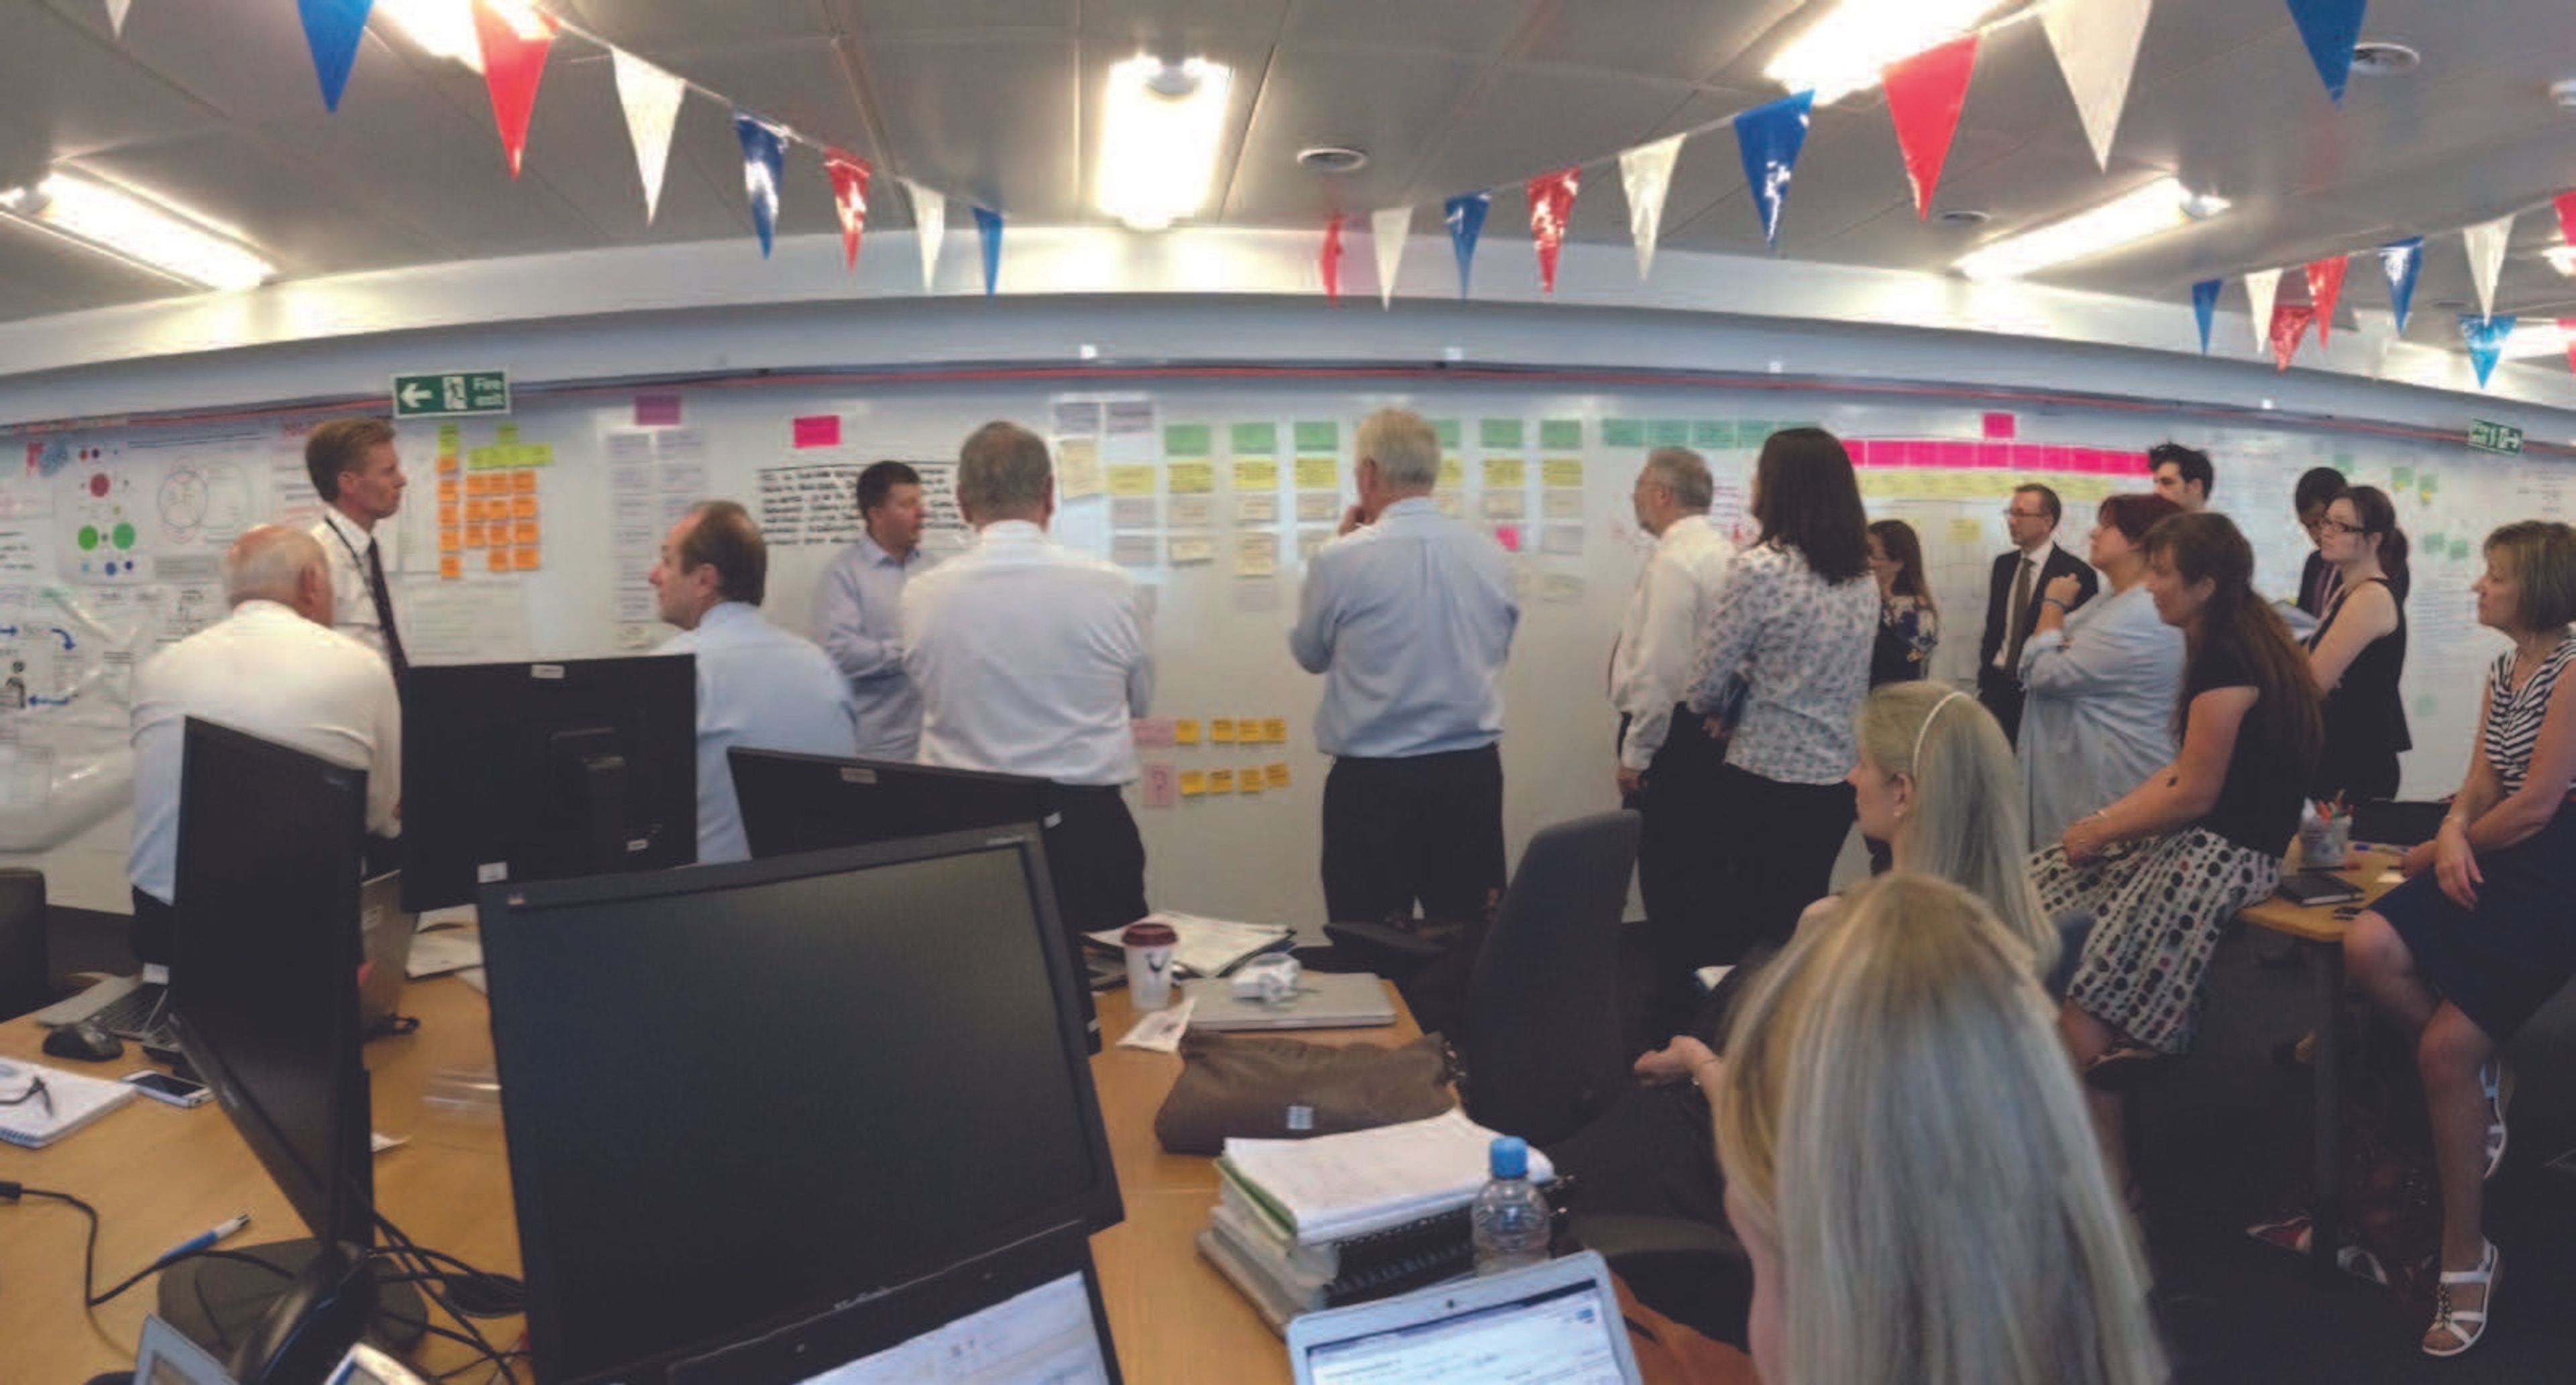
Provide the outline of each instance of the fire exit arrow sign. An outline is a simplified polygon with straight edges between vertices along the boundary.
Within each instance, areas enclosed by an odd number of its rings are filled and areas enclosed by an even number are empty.
[[[391,395],[396,419],[402,419],[510,413],[510,393],[506,372],[495,370],[393,375]]]

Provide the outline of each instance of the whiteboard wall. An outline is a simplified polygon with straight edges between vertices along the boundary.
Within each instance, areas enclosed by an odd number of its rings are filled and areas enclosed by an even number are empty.
[[[768,609],[775,622],[803,631],[814,583],[852,523],[842,503],[857,467],[884,456],[937,465],[985,420],[1011,418],[1058,439],[1068,491],[1057,526],[1065,541],[1128,564],[1151,589],[1159,688],[1141,760],[1156,778],[1227,775],[1235,789],[1151,806],[1133,789],[1156,904],[1225,916],[1316,921],[1322,759],[1310,733],[1321,681],[1297,669],[1285,647],[1305,547],[1328,535],[1347,497],[1352,424],[1372,408],[1400,403],[1451,429],[1445,503],[1513,549],[1525,610],[1505,682],[1505,826],[1514,852],[1540,826],[1615,803],[1605,664],[1643,552],[1628,497],[1647,445],[1678,440],[1705,452],[1720,482],[1720,523],[1737,523],[1755,447],[1774,426],[1816,422],[1858,443],[1871,514],[1908,519],[1922,536],[1946,627],[1935,673],[1968,678],[2009,485],[2027,477],[2055,485],[2068,502],[2061,540],[2080,554],[2094,499],[2147,486],[2135,455],[2168,436],[2211,450],[2220,471],[2215,499],[2253,538],[2266,590],[2287,596],[2308,548],[2288,501],[2298,472],[2322,464],[2392,489],[2417,551],[2405,691],[2418,747],[2405,762],[2408,795],[2446,792],[2464,771],[2484,663],[2503,642],[2475,626],[2469,590],[2485,532],[2516,517],[2565,515],[2570,466],[2337,431],[2224,427],[2142,413],[1936,404],[1718,388],[1646,388],[1610,393],[1473,383],[1380,392],[1180,378],[1147,390],[1069,395],[1042,386],[924,383],[862,389],[703,387],[530,404],[509,420],[404,425],[402,448],[413,485],[391,540],[410,650],[418,662],[598,656],[646,648],[668,635],[638,599],[663,526],[676,509],[704,496],[734,497],[774,522]],[[255,424],[43,437],[0,487],[0,615],[32,630],[56,581],[101,631],[65,669],[120,644],[137,659],[220,613],[213,562],[242,523],[311,511],[295,427]],[[125,820],[118,814],[46,858],[78,902],[121,908]],[[113,678],[64,706],[0,710],[0,756],[85,722],[94,743],[123,721]],[[502,507],[480,549],[459,543],[474,500]],[[1197,745],[1160,745],[1168,721],[1197,723]],[[1258,741],[1216,742],[1218,721],[1259,727]],[[440,482],[452,482],[457,524],[441,525]],[[965,541],[951,515],[933,546]]]

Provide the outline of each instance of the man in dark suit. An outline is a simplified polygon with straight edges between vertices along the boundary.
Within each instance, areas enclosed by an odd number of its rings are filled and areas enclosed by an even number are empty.
[[[2079,593],[2073,605],[2080,606],[2096,594],[2099,580],[2089,564],[2058,547],[2053,539],[2063,511],[2058,495],[2045,485],[2027,484],[2015,489],[2006,513],[2009,534],[2017,550],[1997,557],[1992,568],[1989,603],[1979,659],[1979,698],[2000,723],[2008,739],[2016,739],[2024,698],[2019,668],[2023,646],[2036,626],[2043,591],[2052,578],[2074,577]]]

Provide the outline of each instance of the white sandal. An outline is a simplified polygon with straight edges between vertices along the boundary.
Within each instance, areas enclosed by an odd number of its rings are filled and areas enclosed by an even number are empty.
[[[2507,1143],[2506,1113],[2516,1085],[2499,1057],[2481,1066],[2478,1075],[2482,1091],[2490,1102],[2491,1119],[2486,1128],[2484,1148],[2486,1156],[2485,1178],[2491,1179],[2500,1167]]]
[[[2480,1268],[2473,1271],[2444,1271],[2439,1275],[2435,1314],[2426,1331],[2428,1337],[2437,1328],[2448,1332],[2456,1344],[2446,1350],[2427,1343],[2421,1349],[2428,1356],[2443,1358],[2459,1356],[2478,1344],[2486,1330],[2495,1282],[2500,1271],[2500,1250],[2490,1241],[2482,1241],[2484,1250]],[[2476,1309],[2457,1309],[2452,1304],[2453,1285],[2482,1287],[2481,1305]]]

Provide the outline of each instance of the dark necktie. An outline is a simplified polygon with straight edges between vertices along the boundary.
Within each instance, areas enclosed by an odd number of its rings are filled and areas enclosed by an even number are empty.
[[[370,590],[394,680],[399,690],[406,681],[408,664],[394,617],[393,608],[381,559],[381,548],[371,537],[366,554]]]
[[[2026,557],[2019,564],[2017,577],[2012,594],[2009,615],[2009,637],[2004,670],[2017,675],[2020,656],[2030,627],[2027,620],[2032,594],[2034,562]]]

